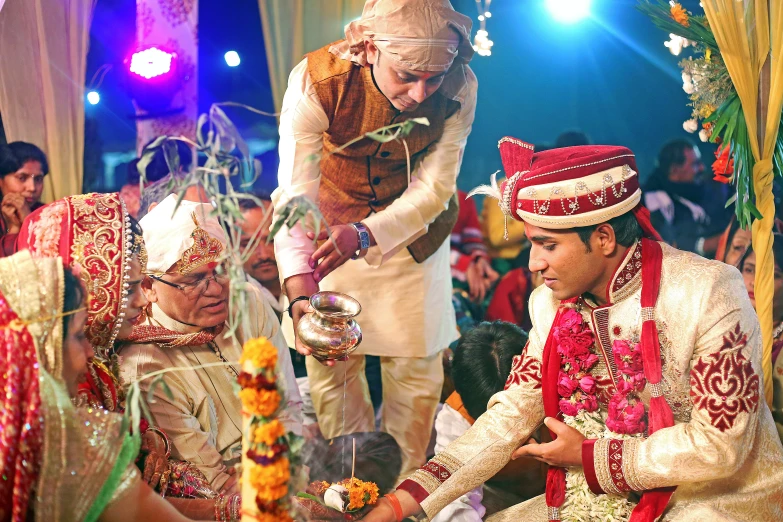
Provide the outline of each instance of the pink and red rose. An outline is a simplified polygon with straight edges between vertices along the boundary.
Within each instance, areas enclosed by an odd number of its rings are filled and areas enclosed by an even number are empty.
[[[570,397],[578,387],[578,384],[576,380],[572,378],[567,374],[561,371],[558,377],[558,385],[557,383],[558,394],[562,397]]]
[[[582,409],[592,412],[598,410],[598,402],[595,394],[597,386],[595,378],[587,373],[598,363],[598,356],[591,351],[595,342],[595,337],[580,313],[573,309],[568,309],[562,315],[558,324],[554,329],[553,335],[557,343],[557,351],[561,358],[561,370],[558,376],[557,389],[560,396],[559,407],[563,415],[574,416]]]
[[[646,429],[646,413],[644,405],[641,401],[635,398],[626,398],[624,394],[617,393],[610,399],[608,416],[606,422],[607,428],[612,431],[619,434],[634,434],[643,433]]]

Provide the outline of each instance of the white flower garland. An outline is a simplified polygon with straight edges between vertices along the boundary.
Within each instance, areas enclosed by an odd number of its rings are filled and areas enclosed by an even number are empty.
[[[566,468],[566,496],[561,512],[561,519],[565,521],[582,522],[627,522],[635,505],[624,497],[604,494],[596,495],[589,488],[582,467]],[[588,439],[609,438],[618,439],[639,437],[637,435],[619,435],[608,430],[605,425],[605,418],[600,409],[594,412],[588,412],[583,409],[575,416],[564,416],[564,422],[578,431]]]

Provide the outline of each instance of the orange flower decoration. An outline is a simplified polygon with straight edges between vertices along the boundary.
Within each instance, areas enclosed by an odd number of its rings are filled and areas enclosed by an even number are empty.
[[[262,443],[267,446],[271,446],[277,442],[277,440],[284,436],[286,432],[285,428],[279,420],[275,419],[268,423],[258,426],[254,431],[254,439],[256,443]]]
[[[279,393],[275,390],[257,390],[246,388],[239,392],[239,396],[245,411],[251,414],[265,417],[269,417],[277,410],[281,400]]]
[[[268,465],[254,465],[250,471],[250,482],[254,487],[258,489],[266,487],[276,487],[281,486],[285,487],[290,477],[290,463],[288,459],[283,457]]]
[[[732,179],[734,171],[734,161],[730,154],[730,148],[729,144],[725,144],[716,151],[716,159],[712,166],[715,181],[728,184]]]
[[[354,478],[343,481],[342,484],[348,489],[350,502],[346,509],[351,510],[361,509],[366,505],[373,505],[378,501],[379,491],[377,484],[370,482],[365,482]]]
[[[251,339],[244,344],[243,351],[240,362],[250,361],[255,368],[274,368],[277,362],[278,353],[276,347],[265,337]]]
[[[676,22],[685,27],[689,27],[690,24],[688,12],[685,9],[679,2],[675,2],[671,7],[670,12],[671,16]]]

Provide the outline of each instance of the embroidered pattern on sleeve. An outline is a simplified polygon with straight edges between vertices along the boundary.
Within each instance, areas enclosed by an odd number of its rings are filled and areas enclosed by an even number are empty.
[[[691,397],[696,408],[707,412],[713,426],[722,432],[732,428],[741,413],[754,413],[758,407],[760,380],[753,368],[750,361],[742,352],[747,342],[747,334],[741,332],[739,322],[736,327],[724,336],[724,344],[718,352],[700,358],[691,371]]]

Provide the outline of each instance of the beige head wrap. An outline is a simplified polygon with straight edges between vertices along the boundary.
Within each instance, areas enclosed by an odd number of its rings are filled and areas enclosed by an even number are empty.
[[[448,71],[440,90],[447,97],[462,102],[467,81],[467,65],[474,53],[470,39],[471,19],[455,11],[448,0],[367,0],[361,18],[346,25],[345,30],[346,39],[332,46],[329,51],[335,55],[363,66],[367,63],[364,39],[371,39],[384,55],[388,56],[401,66],[412,70],[438,72]]]
[[[186,274],[201,266],[219,260],[227,241],[225,233],[217,219],[211,215],[212,207],[207,204],[182,200],[177,207],[178,196],[172,193],[141,219],[140,224],[144,232],[144,239],[148,252],[147,271],[153,274],[163,274],[179,262],[179,273]]]

